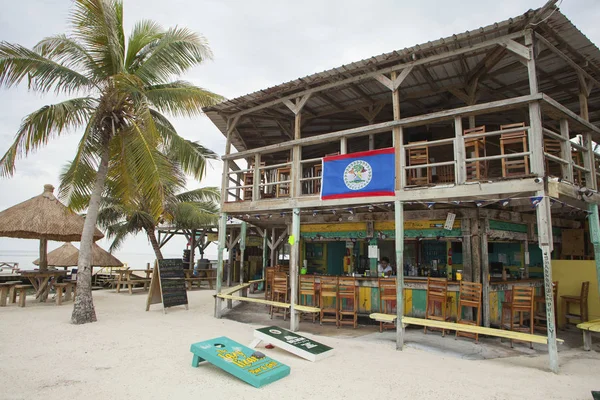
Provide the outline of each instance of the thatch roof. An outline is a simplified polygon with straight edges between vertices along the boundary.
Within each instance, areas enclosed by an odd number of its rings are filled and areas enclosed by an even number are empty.
[[[69,242],[68,242],[47,254],[48,266],[61,267],[77,266],[78,262],[79,253],[78,249]],[[92,257],[91,266],[104,267],[119,267],[123,265],[123,263],[111,254],[94,243],[92,247]],[[39,258],[33,262],[35,265],[39,265]]]
[[[84,218],[70,210],[59,201],[53,194],[54,186],[46,184],[42,194],[0,212],[0,236],[31,239],[44,239],[58,241],[80,241],[84,223]],[[104,235],[96,228],[94,236],[94,240],[102,239]]]

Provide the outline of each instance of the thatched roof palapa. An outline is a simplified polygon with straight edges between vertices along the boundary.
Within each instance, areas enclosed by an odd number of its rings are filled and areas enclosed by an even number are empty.
[[[53,194],[54,186],[46,184],[42,194],[0,212],[0,236],[30,239],[42,239],[58,241],[80,241],[85,219],[64,206]],[[101,231],[96,228],[94,235],[94,240],[98,240],[104,237]]]
[[[69,242],[67,242],[58,248],[48,253],[47,258],[48,266],[63,267],[77,266],[78,263],[79,251],[76,247]],[[119,267],[123,265],[123,263],[111,254],[94,243],[92,247],[92,259],[91,266],[102,267]],[[39,265],[39,259],[36,259],[33,264]]]

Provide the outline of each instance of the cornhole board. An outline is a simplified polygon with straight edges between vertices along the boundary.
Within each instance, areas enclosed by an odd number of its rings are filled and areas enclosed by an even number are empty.
[[[268,357],[226,337],[219,337],[213,339],[192,344],[190,350],[193,354],[192,366],[197,367],[200,362],[206,361],[251,385],[258,388],[290,375],[290,367]]]
[[[292,332],[276,326],[261,328],[254,331],[255,340],[249,346],[255,348],[260,342],[264,341],[298,356],[308,360],[314,362],[333,355],[333,348],[330,347]]]

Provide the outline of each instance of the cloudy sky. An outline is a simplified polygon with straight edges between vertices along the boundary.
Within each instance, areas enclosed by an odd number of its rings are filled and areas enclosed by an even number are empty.
[[[462,0],[458,1],[438,0],[376,0],[367,2],[355,0],[310,0],[298,1],[276,0],[124,0],[126,32],[138,19],[152,19],[167,27],[176,25],[185,26],[206,36],[214,53],[214,60],[192,70],[183,78],[195,84],[231,98],[296,78],[382,53],[437,39],[520,15],[529,9],[542,6],[546,0]],[[0,180],[0,210],[39,194],[46,182],[57,186],[61,168],[73,157],[78,140],[78,131],[50,143],[45,149],[17,162],[17,172],[13,178]],[[16,43],[30,47],[45,36],[64,32],[71,2],[67,0],[30,0],[18,1],[0,0],[0,40]],[[22,88],[0,89],[0,153],[4,153],[11,143],[23,117],[41,106],[59,101],[53,94],[41,97]],[[596,0],[563,0],[560,10],[593,42],[600,45],[600,2]],[[181,135],[200,142],[222,155],[225,139],[206,117],[193,120],[173,119]],[[138,262],[143,254],[150,262],[153,253],[144,236],[129,240],[117,255],[124,261]],[[36,251],[36,241],[0,238],[0,261],[7,261],[7,255],[16,250]],[[190,182],[189,187],[216,186],[220,184],[221,164],[215,161],[203,183]],[[177,256],[185,245],[184,238],[166,245],[166,255]],[[61,244],[50,242],[50,250]],[[216,252],[213,248],[208,254],[212,259]]]

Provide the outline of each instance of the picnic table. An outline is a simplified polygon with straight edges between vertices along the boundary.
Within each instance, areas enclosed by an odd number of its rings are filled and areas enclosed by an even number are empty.
[[[216,269],[212,269],[197,269],[198,275],[193,275],[194,271],[189,269],[184,269],[185,278],[187,290],[192,290],[192,286],[194,282],[197,282],[197,287],[201,289],[201,282],[205,281],[208,282],[209,289],[213,290],[213,281],[216,281]]]
[[[153,269],[122,269],[116,271],[118,275],[116,283],[116,292],[120,293],[121,288],[125,288],[127,285],[129,294],[133,294],[133,288],[138,285],[143,284],[143,289],[147,290],[151,281],[150,277],[150,273],[152,273]],[[143,272],[145,273],[145,277],[140,277],[134,274],[136,272],[140,273]]]
[[[29,271],[20,270],[21,277],[26,278],[30,281],[34,288],[36,292],[36,299],[39,299],[40,302],[46,302],[49,292],[50,288],[49,282],[51,278],[55,280],[60,277],[67,275],[67,271],[52,270],[42,271],[37,270]]]

